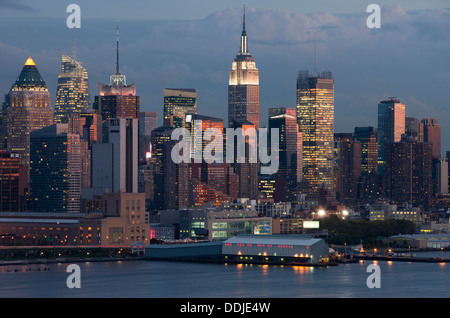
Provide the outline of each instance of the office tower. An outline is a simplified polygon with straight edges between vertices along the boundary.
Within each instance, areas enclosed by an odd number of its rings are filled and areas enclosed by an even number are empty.
[[[30,181],[30,208],[32,211],[49,212],[80,212],[81,186],[81,164],[80,155],[81,151],[80,138],[80,134],[72,134],[68,132],[68,124],[54,124],[31,133],[31,158]]]
[[[269,108],[269,117],[268,121],[269,135],[270,137],[273,129],[278,129],[279,135],[279,166],[276,175],[276,181],[275,188],[283,193],[284,191],[283,200],[295,200],[296,196],[288,196],[289,193],[295,194],[302,180],[302,134],[299,130],[295,108],[288,108],[283,107],[279,108]]]
[[[151,155],[151,131],[157,127],[157,112],[140,112],[139,119],[139,165],[146,164]]]
[[[72,113],[80,113],[90,109],[91,105],[90,94],[87,70],[81,65],[81,63],[75,60],[75,56],[71,57],[65,54],[62,54],[62,71],[58,77],[57,90],[55,102],[55,106],[54,119],[55,123],[62,123],[67,121],[67,116]]]
[[[102,135],[102,125],[103,121],[101,116],[95,110],[91,109],[80,113],[80,117],[85,119],[83,127],[83,131],[82,135],[84,140],[88,141],[89,145],[89,149],[92,149],[92,145],[95,143],[102,143],[103,138]]]
[[[379,171],[380,175],[384,175],[385,169],[385,156],[387,143],[391,143],[400,142],[403,134],[405,134],[405,105],[399,102],[399,100],[394,97],[389,97],[388,100],[381,101],[378,105],[378,137],[379,149],[378,153]]]
[[[388,143],[386,146],[386,194],[390,199],[399,204],[406,202],[415,206],[428,206],[430,202],[432,194],[432,144],[416,142],[412,140],[404,138],[399,142]]]
[[[116,118],[106,120],[103,124],[103,143],[97,143],[93,145],[92,154],[92,187],[99,188],[109,189],[109,192],[115,192],[124,191],[128,193],[138,193],[138,120],[133,118]]]
[[[258,174],[259,170],[259,164],[256,157],[257,149],[256,132],[256,128],[254,124],[246,120],[242,121],[234,120],[230,128],[234,129],[237,141],[234,144],[232,149],[226,149],[226,151],[234,151],[234,162],[232,164],[234,171],[238,176],[239,183],[238,184],[238,197],[241,198],[256,199],[258,195],[259,182],[259,178]],[[239,144],[238,140],[243,140],[243,149],[245,153],[240,155],[238,148]],[[239,127],[241,130],[241,134],[239,134]],[[253,158],[252,153],[256,155]],[[256,133],[252,135],[252,131]],[[255,139],[252,138],[253,135]]]
[[[253,124],[256,130],[259,130],[260,124],[260,97],[259,72],[256,67],[255,60],[250,54],[248,49],[247,34],[245,28],[245,12],[244,10],[243,21],[243,30],[241,36],[240,50],[233,61],[231,70],[229,72],[228,99],[228,127],[233,126],[233,120],[243,121],[247,121]]]
[[[441,154],[441,129],[437,119],[433,118],[426,118],[422,120],[422,121],[424,129],[424,136],[423,141],[426,142],[432,143],[433,147],[433,152],[432,150],[433,157],[439,158]]]
[[[0,150],[0,212],[16,212],[21,211],[20,188],[20,176],[19,155],[14,153],[9,152],[4,150]]]
[[[449,168],[448,170],[449,160],[445,157],[441,157],[437,158],[433,156],[432,163],[433,167],[432,168],[433,195],[433,196],[437,196],[441,194],[449,194],[448,187],[449,187],[448,176]]]
[[[337,155],[336,188],[336,199],[345,204],[349,204],[356,203],[357,193],[357,183],[361,177],[362,165],[361,166],[362,158],[362,151],[361,142],[353,139],[353,135],[350,133],[337,133],[339,134],[334,134],[335,144]]]
[[[171,140],[171,134],[175,128],[170,126],[162,126],[153,130],[151,139],[152,145],[152,164],[154,171],[154,200],[153,205],[155,209],[179,209],[190,205],[189,189],[191,180],[190,175],[189,163],[182,163],[178,164],[174,163],[171,157],[171,153],[173,146],[179,141]]]
[[[422,122],[415,118],[409,117],[405,117],[405,136],[419,142],[424,142],[424,127],[423,122]]]
[[[334,120],[334,80],[331,72],[316,73],[314,76],[310,76],[308,71],[300,71],[297,80],[297,118],[300,132],[302,132],[303,144],[303,183],[305,187],[305,192],[312,198],[317,197],[319,189],[325,187],[334,193],[333,174]]]
[[[191,175],[193,183],[192,187],[193,205],[199,207],[208,204],[212,206],[220,206],[226,202],[231,202],[237,198],[237,175],[234,174],[231,166],[227,163],[208,163],[204,161],[201,163],[191,163],[190,167],[191,171]],[[235,187],[230,186],[235,184]]]
[[[197,114],[197,93],[195,89],[186,89],[168,88],[163,89],[163,107],[164,113],[163,124],[166,126],[173,126],[177,128],[184,127],[185,123],[185,119],[187,114]]]
[[[126,76],[120,73],[119,68],[119,47],[118,28],[117,30],[117,47],[116,70],[114,74],[110,76],[110,84],[106,85],[98,82],[98,96],[95,96],[94,105],[94,109],[101,115],[103,120],[106,120],[112,118],[139,118],[140,106],[140,97],[136,95],[136,84],[127,85]]]
[[[376,132],[374,127],[368,127],[355,127],[353,135],[353,138],[361,143],[361,174],[366,175],[373,171],[378,172],[378,145]]]
[[[221,152],[212,154],[223,160],[223,139],[218,140],[212,139],[214,140],[207,140],[207,138],[204,138],[204,132],[209,129],[218,129],[223,137],[224,129],[223,119],[207,116],[196,114],[191,115],[186,115],[185,126],[189,131],[191,136],[191,154],[192,158],[196,159],[198,163],[203,156],[204,149],[208,145],[216,147],[215,151]],[[210,155],[209,153],[204,155]]]
[[[50,104],[50,93],[33,60],[29,57],[16,81],[12,86],[10,91],[6,96],[3,110],[4,128],[3,132],[6,137],[6,149],[11,152],[20,154],[20,165],[29,166],[30,160],[30,133],[34,131],[53,124],[53,111]]]

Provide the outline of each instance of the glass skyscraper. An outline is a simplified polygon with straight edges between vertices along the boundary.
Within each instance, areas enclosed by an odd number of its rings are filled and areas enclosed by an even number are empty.
[[[334,191],[334,162],[333,158],[334,138],[334,80],[331,72],[325,72],[312,76],[306,71],[300,71],[297,80],[297,119],[299,127],[299,131],[302,132],[303,142],[303,177],[304,191],[312,198],[318,195],[319,188],[326,188],[332,192]]]
[[[65,123],[69,114],[74,113],[80,113],[88,110],[91,106],[90,94],[87,70],[77,61],[73,58],[65,54],[62,54],[62,71],[58,78],[57,90],[55,104],[54,122],[59,123]]]
[[[384,175],[386,162],[386,148],[388,143],[400,142],[403,134],[405,134],[405,105],[401,103],[396,97],[391,97],[386,100],[381,101],[378,105],[378,137],[379,149],[378,154],[379,174]]]
[[[184,127],[185,123],[186,115],[191,114],[197,114],[197,93],[195,89],[187,89],[167,88],[163,90],[163,102],[164,116],[163,120],[165,126],[172,126],[178,128]]]

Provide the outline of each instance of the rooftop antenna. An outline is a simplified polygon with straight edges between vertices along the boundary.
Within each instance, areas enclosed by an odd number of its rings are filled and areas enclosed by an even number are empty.
[[[117,51],[116,55],[117,53],[116,60],[116,75],[117,75],[121,74],[119,72],[119,33],[118,20],[117,23],[117,32],[116,39]]]
[[[246,32],[245,27],[245,5],[244,3],[243,12],[243,34],[247,33]]]
[[[314,49],[314,72],[318,77],[317,66],[317,31],[315,31],[315,40],[314,44],[315,42]]]

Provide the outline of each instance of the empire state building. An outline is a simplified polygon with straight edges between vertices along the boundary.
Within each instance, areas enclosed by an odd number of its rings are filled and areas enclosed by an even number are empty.
[[[249,122],[253,124],[256,130],[259,130],[260,124],[260,97],[259,72],[256,67],[255,60],[250,54],[248,49],[247,34],[245,28],[245,12],[244,10],[243,21],[243,30],[241,36],[240,50],[233,62],[232,67],[229,73],[228,100],[228,123],[229,127],[234,127],[233,121],[241,122]]]

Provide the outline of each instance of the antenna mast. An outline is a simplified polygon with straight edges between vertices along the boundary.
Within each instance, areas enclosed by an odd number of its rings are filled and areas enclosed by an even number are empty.
[[[121,74],[119,72],[119,33],[118,20],[117,23],[117,28],[116,43],[117,47],[116,64],[116,75],[117,75]]]

